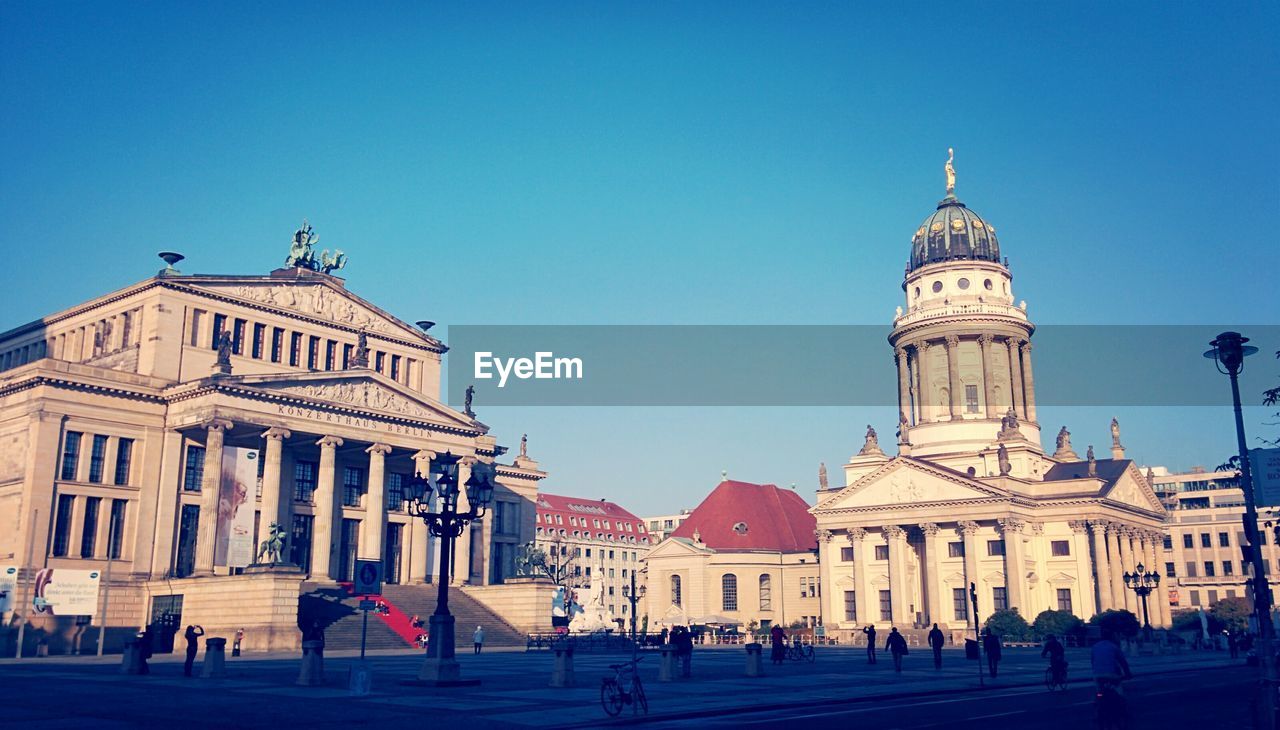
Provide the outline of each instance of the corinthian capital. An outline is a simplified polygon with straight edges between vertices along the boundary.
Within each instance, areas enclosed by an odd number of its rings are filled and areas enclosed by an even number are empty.
[[[859,527],[848,528],[846,539],[852,544],[859,542],[864,538],[867,532],[864,528]]]
[[[960,339],[958,335],[953,334],[945,336],[944,340],[948,348],[949,349],[953,350],[958,347]]]
[[[965,536],[975,535],[978,531],[979,527],[978,523],[974,521],[959,521],[957,524],[957,531],[960,535]]]
[[[1069,526],[1075,533],[1082,534],[1086,533],[1088,529],[1088,523],[1084,520],[1071,520],[1068,524]]]
[[[833,536],[832,531],[825,529],[818,529],[814,531],[815,539],[820,543],[824,544],[830,542]]]
[[[1005,533],[1018,533],[1022,532],[1025,526],[1025,522],[1016,518],[998,518],[997,522],[1001,529]]]
[[[939,529],[937,523],[927,522],[923,522],[918,525],[919,528],[924,535],[930,537],[935,536]]]
[[[990,346],[994,342],[995,336],[989,332],[984,332],[979,335],[978,340],[981,346],[985,348]]]
[[[901,526],[895,525],[887,525],[882,528],[883,534],[887,542],[888,541],[900,539],[905,537],[905,531]]]

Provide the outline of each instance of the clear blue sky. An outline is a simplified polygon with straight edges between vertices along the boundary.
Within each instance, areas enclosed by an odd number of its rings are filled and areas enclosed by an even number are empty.
[[[375,9],[335,3],[6,3],[0,4],[0,242],[8,262],[0,272],[6,328],[153,274],[160,248],[185,252],[184,272],[258,273],[281,264],[291,232],[307,216],[327,246],[349,252],[348,286],[402,317],[452,323],[887,323],[896,307],[911,234],[942,194],[946,147],[956,147],[960,197],[999,228],[1019,294],[1038,323],[1276,323],[1276,223],[1280,218],[1280,25],[1276,3],[937,3],[901,9],[885,3],[651,3],[377,4]],[[818,460],[833,469],[855,450],[867,420],[891,433],[893,416],[870,409],[483,409],[505,444],[529,431],[532,452],[552,474],[547,491],[612,498],[640,513],[692,506],[727,469],[735,478],[812,487]],[[1228,412],[1063,409],[1042,414],[1048,436],[1068,422],[1076,444],[1106,443],[1106,422],[1119,415],[1132,456],[1176,467],[1218,463],[1233,447]]]

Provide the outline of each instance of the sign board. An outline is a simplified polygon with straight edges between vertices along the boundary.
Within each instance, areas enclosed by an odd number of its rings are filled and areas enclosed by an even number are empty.
[[[819,625],[814,628],[814,634],[816,638],[825,638],[826,634],[825,625]]]
[[[358,595],[377,595],[381,593],[382,573],[382,562],[377,560],[356,560],[353,592]]]
[[[1280,447],[1271,449],[1254,449],[1249,452],[1251,470],[1254,486],[1255,500],[1258,506],[1280,506]]]
[[[215,538],[215,565],[235,568],[249,566],[254,560],[253,532],[258,470],[258,453],[257,449],[238,447],[224,447],[221,475],[219,488],[217,527]]]
[[[96,570],[76,570],[60,568],[44,568],[36,573],[33,606],[38,614],[62,616],[95,615],[98,609],[98,591],[100,583],[100,572]]]
[[[1173,589],[1168,591],[1168,595],[1169,601],[1171,605],[1175,606],[1179,605],[1179,590]]]
[[[17,599],[17,587],[18,567],[13,565],[0,566],[0,615],[12,611]]]
[[[364,599],[359,602],[358,607],[360,610],[369,611],[377,609],[377,602],[373,600]]]

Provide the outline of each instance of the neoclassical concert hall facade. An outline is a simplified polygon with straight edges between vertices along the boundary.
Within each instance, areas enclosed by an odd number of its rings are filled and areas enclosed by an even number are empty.
[[[915,232],[903,287],[907,303],[898,312],[889,340],[895,359],[900,420],[896,455],[888,455],[869,426],[864,447],[844,465],[845,487],[820,486],[815,507],[827,630],[851,632],[867,623],[908,628],[936,624],[958,631],[972,626],[969,585],[977,591],[979,621],[998,608],[1015,608],[1029,621],[1045,609],[1068,610],[1085,619],[1107,608],[1126,608],[1142,616],[1137,596],[1124,585],[1123,574],[1138,565],[1161,566],[1165,512],[1148,479],[1125,455],[1114,420],[1108,459],[1077,455],[1064,426],[1052,455],[1042,450],[1031,355],[1033,328],[1024,302],[1015,303],[1007,259],[1003,259],[994,227],[963,204],[954,194],[954,174],[948,161],[948,194]],[[1151,624],[1168,626],[1171,614],[1165,587],[1150,597]]]
[[[112,557],[109,626],[143,626],[177,595],[186,600],[182,618],[229,631],[245,625],[254,648],[295,644],[298,588],[350,580],[356,558],[382,560],[388,583],[428,582],[439,569],[425,524],[407,513],[406,481],[446,451],[468,458],[497,462],[505,451],[473,413],[452,409],[440,400],[441,359],[447,348],[423,329],[402,321],[346,289],[342,278],[296,262],[266,275],[185,275],[169,267],[144,281],[0,334],[0,564],[104,570]],[[453,582],[488,586],[513,574],[516,546],[533,539],[537,483],[546,475],[524,454],[497,466],[498,487],[487,515],[458,540]],[[233,446],[253,449],[258,460],[253,537],[254,552],[273,522],[287,533],[284,560],[299,566],[296,573],[246,571],[214,563],[222,453]],[[230,335],[220,353],[220,332]]]

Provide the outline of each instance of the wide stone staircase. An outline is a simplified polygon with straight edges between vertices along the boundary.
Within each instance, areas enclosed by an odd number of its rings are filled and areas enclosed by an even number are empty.
[[[352,596],[344,586],[317,586],[305,583],[298,610],[302,621],[319,620],[324,628],[326,649],[359,649],[364,611],[359,609],[360,596]],[[414,643],[399,632],[389,621],[392,617],[383,615],[376,611],[369,611],[366,641],[366,649],[402,649],[415,647]]]
[[[450,612],[455,618],[455,640],[459,650],[471,644],[471,638],[476,626],[483,626],[486,646],[525,647],[528,638],[501,617],[457,587],[450,587],[448,594]],[[384,585],[383,599],[408,616],[418,615],[425,624],[437,606],[437,586],[433,584],[414,584],[410,585]]]

